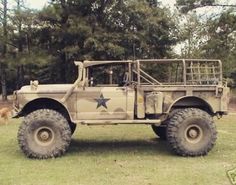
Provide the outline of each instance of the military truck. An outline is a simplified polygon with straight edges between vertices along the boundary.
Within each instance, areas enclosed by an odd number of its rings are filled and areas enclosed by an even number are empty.
[[[78,124],[95,125],[140,124],[147,124],[151,126],[156,135],[162,139],[166,139],[171,149],[177,154],[183,156],[199,156],[206,155],[213,147],[217,138],[217,133],[213,118],[215,116],[219,118],[227,114],[229,98],[229,89],[225,81],[222,76],[222,64],[220,60],[186,59],[147,59],[141,60],[99,61],[94,61],[74,62],[78,69],[78,77],[74,84],[63,84],[41,85],[36,81],[31,81],[30,86],[24,86],[19,90],[14,92],[14,103],[15,117],[24,117],[18,131],[18,142],[21,149],[25,155],[31,158],[37,158],[44,159],[63,155],[67,150],[70,144],[72,134]]]

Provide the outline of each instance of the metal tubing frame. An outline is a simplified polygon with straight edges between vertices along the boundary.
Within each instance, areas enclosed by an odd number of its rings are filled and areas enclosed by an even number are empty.
[[[135,64],[136,64],[137,70],[137,84],[140,85],[141,85],[141,73],[145,74],[148,77],[152,80],[157,83],[158,86],[166,86],[166,84],[163,84],[161,83],[157,80],[149,75],[140,68],[140,63],[153,62],[161,64],[164,64],[176,62],[182,62],[183,68],[183,84],[177,85],[180,86],[196,86],[193,84],[188,85],[187,82],[187,70],[186,63],[189,62],[218,62],[220,71],[219,78],[219,84],[217,85],[222,85],[223,83],[222,67],[222,63],[220,60],[212,59],[140,59],[138,60],[127,60],[101,61],[84,61],[84,67],[90,67],[96,65],[114,64],[117,63],[129,63],[129,70],[130,68],[132,63]],[[153,82],[149,85],[153,86]],[[200,85],[195,85],[198,86]]]

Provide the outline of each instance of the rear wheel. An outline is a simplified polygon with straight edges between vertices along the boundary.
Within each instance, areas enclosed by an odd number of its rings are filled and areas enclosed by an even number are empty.
[[[156,126],[157,125],[152,125],[152,128],[154,132],[160,139],[165,140],[167,139],[167,128],[166,128],[168,123],[169,123],[170,118],[173,117],[174,114],[181,110],[182,109],[173,109],[170,113],[167,119],[160,124],[162,125]]]
[[[160,139],[165,140],[166,140],[166,125],[159,125],[161,126],[152,125],[152,128],[154,132],[157,136],[159,136]]]
[[[217,138],[217,134],[215,125],[211,116],[206,112],[202,110],[194,108],[188,108],[182,110],[178,112],[171,118],[167,127],[167,139],[172,150],[179,155],[184,156],[197,156],[206,155],[213,147],[215,143]]]
[[[21,149],[29,158],[35,158],[44,159],[54,157],[58,157],[64,154],[68,148],[71,140],[71,130],[69,125],[67,121],[61,114],[56,111],[48,109],[40,109],[33,112],[27,115],[19,128],[18,133],[18,142]]]

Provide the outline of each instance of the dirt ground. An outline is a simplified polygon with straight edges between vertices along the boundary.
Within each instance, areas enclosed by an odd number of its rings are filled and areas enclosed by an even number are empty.
[[[231,98],[229,106],[229,112],[236,112],[236,97],[232,97],[234,98]]]
[[[11,107],[12,105],[12,101],[8,100],[7,102],[2,102],[4,101],[0,100],[0,109],[6,107]]]
[[[8,98],[8,100],[6,101],[2,101],[2,97],[0,93],[0,109],[6,107],[10,107],[8,108],[12,107],[13,102],[12,99],[13,97],[9,95]]]

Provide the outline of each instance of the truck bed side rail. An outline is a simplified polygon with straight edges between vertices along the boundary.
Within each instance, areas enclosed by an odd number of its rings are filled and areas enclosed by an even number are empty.
[[[146,76],[147,75],[152,76],[152,81],[157,85],[223,85],[222,68],[222,63],[220,60],[202,59],[145,59],[143,60],[138,60],[138,63],[140,63],[140,71],[144,72]],[[143,71],[149,71],[154,72],[152,74],[145,72]],[[143,83],[147,83],[147,81],[143,81]],[[155,68],[157,70],[151,70]],[[139,81],[142,83],[142,80]]]

